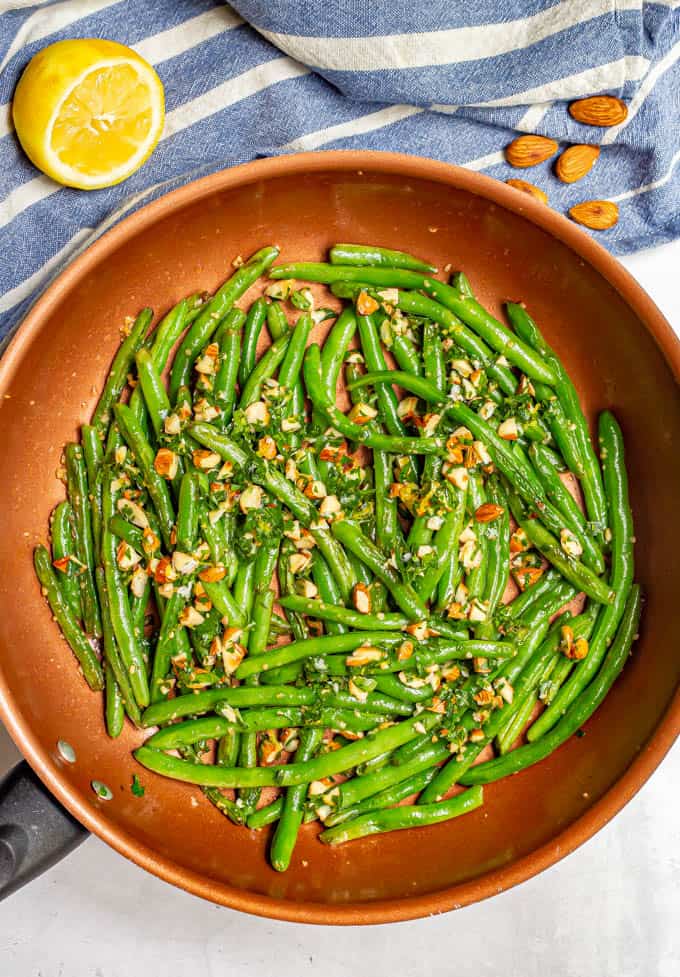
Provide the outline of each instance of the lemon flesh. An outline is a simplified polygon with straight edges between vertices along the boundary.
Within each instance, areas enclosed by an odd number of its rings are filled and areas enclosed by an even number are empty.
[[[30,62],[17,86],[13,106],[15,128],[24,150],[35,165],[59,183],[85,189],[96,189],[119,183],[137,170],[153,151],[161,135],[164,117],[164,101],[162,84],[149,64],[132,50],[114,42],[91,39],[58,42],[44,49]]]

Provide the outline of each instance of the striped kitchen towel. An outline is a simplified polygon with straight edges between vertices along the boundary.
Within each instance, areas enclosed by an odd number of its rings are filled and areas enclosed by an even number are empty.
[[[0,241],[5,258],[0,269],[0,338],[8,334],[52,275],[107,227],[135,208],[192,178],[258,157],[314,149],[366,148],[409,152],[467,166],[503,180],[517,174],[504,162],[503,148],[517,132],[538,132],[566,142],[597,142],[604,150],[588,179],[571,187],[557,181],[548,162],[532,170],[530,179],[548,191],[551,205],[562,212],[581,199],[608,198],[620,203],[620,224],[597,238],[615,253],[625,253],[680,236],[680,4],[675,0],[477,0],[338,0],[235,0],[231,7],[214,0],[63,0],[0,0]],[[9,107],[14,87],[26,62],[42,47],[59,39],[92,36],[110,38],[132,46],[155,66],[166,89],[167,119],[162,141],[147,164],[121,186],[90,193],[63,188],[37,172],[23,154],[12,131]],[[573,121],[565,110],[570,99],[601,91],[619,95],[628,102],[628,118],[609,130],[590,129]]]

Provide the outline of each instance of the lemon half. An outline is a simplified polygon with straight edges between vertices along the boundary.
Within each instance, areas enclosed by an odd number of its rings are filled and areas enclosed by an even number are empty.
[[[18,84],[13,101],[13,116],[16,133],[27,155],[37,167],[61,184],[82,189],[97,189],[121,182],[138,169],[152,153],[162,133],[164,118],[164,95],[162,83],[151,66],[130,48],[112,41],[92,39],[58,41],[40,51],[29,63]]]

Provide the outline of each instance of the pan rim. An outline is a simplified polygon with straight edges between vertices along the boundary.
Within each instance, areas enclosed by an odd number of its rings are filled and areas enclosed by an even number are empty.
[[[91,807],[62,777],[55,762],[40,745],[31,728],[14,707],[12,694],[0,665],[0,716],[15,744],[50,791],[86,827],[120,853],[158,877],[207,900],[263,917],[316,924],[373,924],[402,921],[437,914],[480,901],[528,879],[562,859],[594,835],[626,805],[654,772],[680,733],[680,687],[676,692],[655,730],[629,767],[601,798],[552,839],[513,862],[453,886],[423,895],[371,902],[344,904],[287,901],[233,887],[177,865],[173,860],[161,855],[109,821],[104,812]],[[213,173],[168,193],[121,220],[95,241],[51,282],[14,333],[0,360],[0,395],[25,347],[65,291],[129,238],[190,202],[257,181],[324,171],[381,173],[445,184],[481,197],[532,222],[575,252],[618,292],[656,342],[676,381],[680,381],[680,341],[649,295],[608,251],[566,218],[537,201],[492,178],[450,164],[406,154],[351,150],[314,152],[263,159]]]

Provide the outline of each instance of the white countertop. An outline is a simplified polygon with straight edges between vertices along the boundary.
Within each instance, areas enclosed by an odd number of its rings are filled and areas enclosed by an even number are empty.
[[[489,901],[438,917],[384,927],[331,929],[267,921],[211,905],[163,883],[126,861],[93,836],[59,865],[5,901],[0,909],[0,977],[137,977],[160,974],[170,977],[306,977],[451,977],[590,977],[677,977],[680,973],[680,748],[677,744],[655,775],[618,817],[582,848],[545,873]],[[680,334],[680,241],[623,260]],[[0,727],[0,770],[10,766],[16,752]]]

